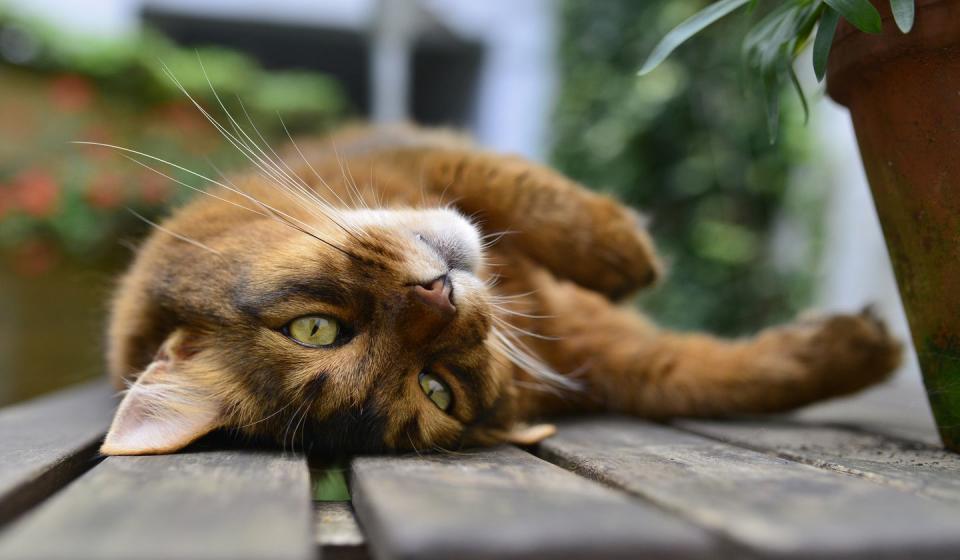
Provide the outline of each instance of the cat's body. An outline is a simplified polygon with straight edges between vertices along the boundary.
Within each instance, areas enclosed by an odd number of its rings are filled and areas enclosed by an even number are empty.
[[[259,157],[263,171],[234,178],[178,211],[145,243],[116,294],[109,336],[110,373],[118,385],[134,380],[103,448],[104,453],[170,452],[218,426],[292,443],[341,451],[439,448],[537,439],[549,431],[525,428],[525,423],[549,415],[609,411],[655,418],[783,411],[821,399],[851,393],[887,377],[899,362],[900,346],[870,314],[832,316],[769,329],[750,339],[723,341],[705,335],[665,332],[615,301],[655,281],[661,270],[651,242],[635,214],[606,197],[594,194],[549,170],[517,158],[481,152],[460,137],[444,132],[394,126],[388,129],[355,128],[290,149],[281,158],[267,151]],[[295,337],[305,316],[314,331],[335,324],[329,343],[311,348]]]

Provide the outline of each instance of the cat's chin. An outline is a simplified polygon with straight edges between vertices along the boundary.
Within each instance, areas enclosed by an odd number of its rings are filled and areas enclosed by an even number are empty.
[[[345,217],[350,226],[362,229],[366,227],[379,227],[397,231],[398,236],[403,236],[421,243],[442,260],[446,270],[460,270],[476,275],[479,271],[482,261],[482,246],[481,237],[477,229],[469,220],[456,210],[448,208],[434,208],[430,209],[368,209],[349,211]]]
[[[482,247],[480,235],[476,227],[457,211],[449,209],[421,210],[424,215],[422,224],[428,227],[421,227],[420,235],[423,241],[438,253],[451,270],[460,270],[475,274],[479,272],[482,256]]]

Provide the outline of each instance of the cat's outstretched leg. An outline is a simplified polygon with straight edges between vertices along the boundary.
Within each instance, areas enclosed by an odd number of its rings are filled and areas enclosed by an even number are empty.
[[[662,330],[631,310],[614,306],[600,296],[565,282],[557,282],[542,270],[535,278],[536,313],[558,318],[539,322],[529,319],[523,327],[557,339],[529,341],[546,361],[560,372],[578,372],[585,386],[581,394],[554,395],[548,392],[529,391],[530,415],[609,409],[655,419],[676,416],[718,416],[746,413],[765,413],[789,410],[822,399],[853,393],[887,378],[900,363],[901,345],[887,333],[885,325],[868,310],[860,313],[803,320],[765,330],[750,339],[724,340],[701,334],[684,334]]]
[[[652,242],[637,214],[608,197],[591,192],[556,172],[520,158],[468,150],[426,150],[417,155],[424,176],[432,191],[442,193],[442,201],[451,201],[466,214],[476,216],[485,232],[492,235],[507,232],[497,244],[509,250],[519,252],[545,267],[555,275],[601,293],[612,299],[617,299],[648,285],[660,277],[661,267]]]
[[[594,193],[550,169],[518,157],[485,152],[473,147],[467,139],[447,131],[398,126],[348,129],[329,139],[301,143],[295,152],[284,157],[295,165],[301,156],[313,162],[309,169],[301,166],[298,174],[311,184],[318,169],[328,185],[317,189],[323,195],[331,186],[341,199],[353,201],[357,191],[348,185],[349,169],[368,170],[376,177],[376,193],[388,202],[414,204],[450,204],[476,219],[489,238],[498,240],[496,245],[524,255],[550,270],[555,276],[569,280],[616,300],[656,281],[662,269],[651,240],[637,214],[611,198]]]

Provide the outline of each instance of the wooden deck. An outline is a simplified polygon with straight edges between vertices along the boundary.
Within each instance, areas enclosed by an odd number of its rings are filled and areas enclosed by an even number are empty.
[[[219,442],[205,442],[180,455],[97,458],[95,448],[111,416],[113,400],[106,386],[93,384],[0,411],[0,558],[444,558],[960,558],[960,455],[940,450],[921,397],[895,385],[860,399],[817,407],[792,417],[730,422],[677,421],[667,426],[619,417],[581,418],[560,423],[558,435],[532,450],[506,446],[460,453],[356,458],[349,467],[351,502],[311,502],[310,465],[305,457],[278,450],[224,448]]]

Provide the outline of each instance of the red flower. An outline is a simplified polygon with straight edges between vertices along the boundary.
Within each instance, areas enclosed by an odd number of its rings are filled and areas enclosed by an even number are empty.
[[[222,139],[213,126],[209,124],[198,108],[187,102],[174,102],[160,107],[153,117],[153,123],[166,135],[172,136],[178,144],[185,145],[190,152],[201,155],[211,153],[221,146]]]
[[[96,177],[87,185],[86,198],[90,205],[96,208],[107,210],[115,208],[121,204],[123,200],[123,192],[121,179],[116,174],[105,173]]]
[[[26,242],[15,250],[12,255],[12,267],[16,273],[28,277],[34,277],[39,276],[53,269],[59,259],[56,248],[48,242],[34,239]]]
[[[9,191],[9,188],[4,185],[0,185],[0,220],[13,208],[13,202],[11,194]]]
[[[33,168],[23,172],[14,180],[12,193],[13,205],[29,215],[39,218],[49,217],[56,212],[58,206],[60,193],[58,186],[50,173],[38,168]]]
[[[181,133],[186,134],[204,130],[209,126],[201,111],[191,103],[182,101],[176,101],[162,106],[159,111],[159,118],[163,123],[170,124]]]
[[[159,206],[167,201],[170,197],[172,193],[172,185],[171,181],[151,171],[140,174],[140,195],[143,201],[149,205]]]
[[[65,74],[54,79],[50,85],[50,95],[52,103],[61,111],[70,113],[79,112],[88,108],[92,103],[95,93],[93,86],[87,78],[74,74]]]
[[[103,144],[115,144],[112,132],[108,127],[101,124],[95,124],[85,129],[80,139],[89,142],[95,142]],[[79,145],[80,149],[84,152],[87,157],[97,160],[106,160],[116,156],[116,152],[112,149],[103,146],[91,145]]]

